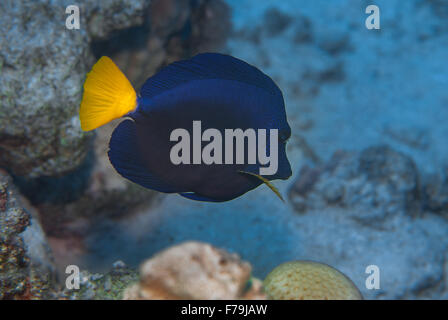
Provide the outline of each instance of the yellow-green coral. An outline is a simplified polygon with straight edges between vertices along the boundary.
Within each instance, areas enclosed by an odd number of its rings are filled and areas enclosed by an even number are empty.
[[[265,291],[270,298],[276,300],[357,300],[362,299],[362,295],[352,281],[341,272],[325,264],[309,261],[291,261],[283,264],[277,267],[268,275],[264,281],[264,285]]]

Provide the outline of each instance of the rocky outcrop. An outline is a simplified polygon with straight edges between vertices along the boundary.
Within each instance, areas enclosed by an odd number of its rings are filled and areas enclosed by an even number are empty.
[[[39,299],[52,297],[55,283],[55,272],[49,248],[42,230],[35,216],[31,214],[32,210],[24,208],[17,192],[13,186],[9,177],[0,171],[0,299]]]
[[[94,61],[90,48],[91,37],[103,36],[114,29],[127,27],[140,22],[146,0],[132,1],[110,1],[99,9],[95,1],[79,1],[81,22],[79,30],[69,30],[64,27],[66,17],[65,10],[71,1],[56,2],[43,0],[30,2],[3,1],[0,7],[0,26],[3,31],[0,36],[0,45],[2,49],[0,56],[0,111],[0,166],[12,171],[16,175],[32,177],[61,175],[76,168],[82,163],[90,147],[91,134],[81,131],[77,114],[82,93],[82,86],[85,75]]]
[[[237,255],[215,248],[208,244],[196,242],[187,242],[164,250],[142,264],[140,271],[140,279],[139,283],[128,288],[124,295],[124,299],[150,300],[155,299],[261,299],[267,298],[261,291],[261,282],[255,279],[250,280],[251,270],[250,264],[241,260]]]
[[[123,299],[127,300],[168,299],[267,299],[262,290],[262,284],[260,280],[251,277],[251,266],[246,262],[240,260],[238,256],[216,248],[206,243],[194,242],[185,242],[162,251],[142,264],[139,272],[120,261],[115,262],[110,270],[103,274],[90,272],[85,270],[80,272],[79,283],[79,288],[69,289],[65,288],[61,291],[54,294],[57,299],[82,300],[100,300]]]
[[[304,212],[310,209],[319,209],[329,206],[355,209],[360,213],[353,217],[361,222],[368,223],[378,222],[399,213],[405,213],[411,215],[415,215],[420,212],[419,178],[415,164],[411,158],[386,146],[369,147],[360,153],[342,151],[336,152],[327,164],[314,168],[306,166],[301,169],[298,179],[290,190],[289,197],[295,209],[300,212]]]

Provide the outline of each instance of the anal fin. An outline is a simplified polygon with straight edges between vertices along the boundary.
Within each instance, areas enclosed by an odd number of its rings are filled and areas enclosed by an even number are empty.
[[[191,200],[201,201],[210,202],[224,202],[221,200],[217,200],[202,196],[194,192],[187,192],[185,193],[179,193],[181,196]]]

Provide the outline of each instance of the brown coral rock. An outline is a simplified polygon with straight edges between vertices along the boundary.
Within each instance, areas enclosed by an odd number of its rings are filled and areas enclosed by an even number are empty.
[[[139,283],[127,289],[124,295],[124,299],[209,299],[213,300],[220,299],[261,299],[266,298],[261,292],[261,286],[258,281],[251,280],[252,286],[247,291],[247,285],[250,279],[251,267],[248,263],[240,260],[238,256],[216,248],[208,244],[197,242],[188,242],[169,248],[159,253],[152,258],[143,263],[140,270],[141,278]]]

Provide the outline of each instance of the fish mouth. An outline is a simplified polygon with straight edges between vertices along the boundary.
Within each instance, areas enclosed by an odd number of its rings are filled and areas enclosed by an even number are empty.
[[[282,180],[287,180],[292,176],[292,172],[291,171],[288,175],[280,178]]]
[[[292,175],[292,173],[286,176],[276,177],[276,179],[284,180],[288,180]]]
[[[284,180],[284,181],[289,179],[292,175],[292,173],[288,173],[290,174],[277,174],[270,176],[264,176],[267,180],[271,181],[276,180]]]

